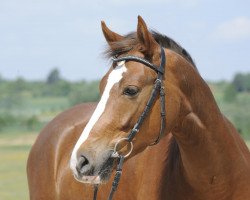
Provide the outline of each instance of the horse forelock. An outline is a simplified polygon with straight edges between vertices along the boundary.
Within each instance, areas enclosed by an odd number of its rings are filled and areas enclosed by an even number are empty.
[[[108,58],[112,57],[116,57],[122,54],[124,54],[128,52],[132,49],[139,43],[137,39],[136,34],[134,31],[133,33],[127,34],[124,38],[123,40],[110,43],[108,48],[106,49],[104,53]]]

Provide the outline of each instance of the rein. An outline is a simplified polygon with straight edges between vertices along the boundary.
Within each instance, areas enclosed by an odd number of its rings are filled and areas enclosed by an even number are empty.
[[[130,155],[133,149],[133,145],[132,141],[133,139],[139,131],[140,128],[145,119],[152,107],[159,92],[160,98],[160,103],[161,109],[160,113],[161,117],[161,125],[159,134],[157,138],[150,146],[158,144],[163,135],[166,126],[166,122],[165,99],[165,95],[163,83],[163,79],[165,68],[166,59],[164,50],[161,46],[161,62],[159,67],[151,63],[143,58],[134,56],[126,56],[118,58],[112,58],[113,62],[116,63],[122,61],[132,61],[141,63],[155,71],[157,74],[157,79],[155,80],[154,87],[152,91],[149,99],[144,110],[131,131],[126,138],[122,138],[115,143],[114,151],[111,157],[118,158],[118,163],[115,176],[113,181],[111,190],[109,195],[108,200],[112,200],[114,193],[117,189],[121,176],[122,172],[122,168],[124,161],[124,159]],[[117,150],[117,145],[123,141],[127,141],[130,145],[130,151],[124,156],[119,154]],[[97,200],[98,185],[94,185],[94,195],[93,200]]]

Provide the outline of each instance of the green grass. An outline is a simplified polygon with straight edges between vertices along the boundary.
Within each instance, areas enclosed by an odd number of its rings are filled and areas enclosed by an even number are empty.
[[[1,160],[0,169],[0,200],[15,200],[19,199],[22,200],[29,199],[28,194],[28,188],[26,174],[26,163],[31,146],[34,142],[37,135],[32,132],[26,133],[15,132],[9,133],[11,132],[7,132],[0,135],[0,156]]]
[[[31,145],[20,145],[8,146],[2,145],[4,146],[0,146],[0,155],[1,159],[0,172],[0,199],[5,200],[28,199],[28,190],[26,174],[26,162]]]

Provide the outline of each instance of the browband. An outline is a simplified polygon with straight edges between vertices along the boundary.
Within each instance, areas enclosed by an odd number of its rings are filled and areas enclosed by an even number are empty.
[[[164,67],[162,67],[162,63],[161,63],[160,67],[157,66],[151,63],[147,60],[143,58],[135,56],[129,55],[130,56],[126,56],[117,58],[113,57],[112,60],[112,61],[116,63],[122,61],[133,61],[141,63],[147,66],[152,69],[157,73],[165,74],[164,73]],[[161,62],[163,62],[165,63],[165,54],[163,49],[161,46]],[[164,57],[164,61],[163,59]]]

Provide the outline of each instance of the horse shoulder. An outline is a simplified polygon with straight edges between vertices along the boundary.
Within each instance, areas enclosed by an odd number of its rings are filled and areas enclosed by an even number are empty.
[[[69,172],[68,165],[68,160],[70,159],[70,155],[74,145],[84,127],[88,121],[94,110],[96,105],[95,103],[89,103],[87,104],[81,104],[67,110],[61,113],[45,126],[38,136],[30,152],[29,157],[27,163],[27,170],[28,180],[30,192],[30,199],[54,199],[59,192],[60,188],[60,181],[65,170]]]

